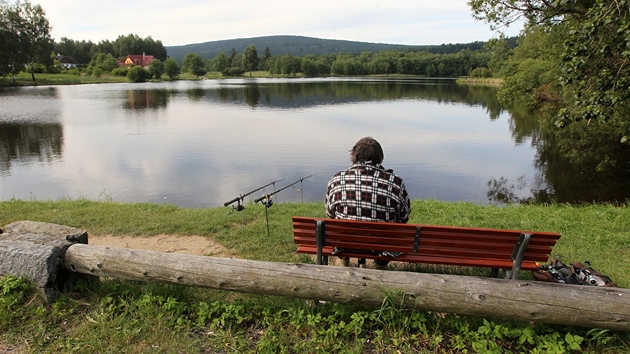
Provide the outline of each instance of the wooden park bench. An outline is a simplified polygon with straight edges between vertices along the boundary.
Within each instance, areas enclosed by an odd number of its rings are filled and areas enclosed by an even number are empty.
[[[414,224],[354,221],[293,216],[294,241],[298,246],[297,253],[315,254],[318,265],[328,265],[328,257],[333,256],[403,262],[459,266],[492,268],[491,276],[497,277],[500,268],[508,279],[518,279],[520,270],[538,270],[536,262],[546,263],[560,235],[556,233],[515,230],[507,230]]]

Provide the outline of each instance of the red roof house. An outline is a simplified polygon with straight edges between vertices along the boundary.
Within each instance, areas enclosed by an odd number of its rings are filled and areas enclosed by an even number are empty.
[[[141,55],[127,55],[125,59],[122,61],[122,65],[126,66],[133,65],[144,67],[148,67],[150,63],[155,57],[151,55],[147,55],[144,53]]]

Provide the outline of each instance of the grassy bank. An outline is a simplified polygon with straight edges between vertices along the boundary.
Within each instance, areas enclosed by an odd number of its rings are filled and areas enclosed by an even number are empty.
[[[110,75],[104,75],[100,77],[96,77],[84,75],[62,74],[35,74],[35,83],[33,81],[30,73],[21,72],[16,76],[15,85],[10,75],[0,80],[0,87],[25,86],[50,85],[71,85],[84,84],[105,83],[128,82],[130,81],[125,77]]]
[[[4,78],[0,78],[0,87],[27,86],[60,85],[94,84],[99,83],[110,83],[129,82],[128,78],[124,76],[117,76],[109,74],[105,74],[98,77],[90,76],[82,74],[81,75],[67,74],[49,74],[45,73],[35,74],[35,83],[33,81],[30,73],[20,72],[16,77],[15,84],[9,75]],[[209,72],[202,78],[196,77],[189,73],[183,73],[177,76],[176,80],[191,80],[212,79],[219,79],[224,78],[220,72]],[[252,73],[251,77],[256,78],[270,78],[274,77],[266,71],[256,71]],[[250,73],[248,72],[237,78],[250,78]],[[172,81],[165,74],[160,81]]]
[[[467,85],[484,86],[501,86],[503,82],[503,79],[499,78],[477,78],[463,77],[465,78],[460,78],[455,81],[459,84]]]
[[[335,304],[312,306],[300,300],[114,280],[89,281],[53,304],[41,304],[25,282],[7,277],[0,279],[0,349],[33,352],[258,352],[266,353],[393,352],[470,352],[501,353],[511,350],[515,352],[590,352],[623,352],[630,344],[628,333],[538,324],[506,322],[496,319],[405,311],[397,308],[395,298],[378,308],[366,308]],[[323,203],[277,204],[267,210],[261,205],[248,204],[244,211],[228,214],[229,208],[189,209],[166,205],[117,203],[77,200],[73,201],[0,201],[0,226],[19,220],[32,220],[56,223],[86,229],[90,234],[133,235],[137,237],[162,234],[199,235],[210,238],[227,248],[234,257],[281,262],[313,262],[309,257],[295,255],[290,217],[294,215],[324,216]],[[622,287],[630,288],[630,265],[624,262],[630,253],[630,209],[626,206],[596,205],[577,207],[568,205],[499,207],[416,199],[410,222],[432,224],[551,231],[563,234],[553,252],[567,262],[590,260],[594,268],[608,275]]]

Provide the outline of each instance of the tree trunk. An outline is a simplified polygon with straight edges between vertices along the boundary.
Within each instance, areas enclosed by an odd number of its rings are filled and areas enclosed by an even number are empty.
[[[159,282],[225,290],[347,303],[357,303],[380,306],[387,295],[397,297],[396,301],[407,308],[425,311],[445,312],[524,321],[531,321],[630,331],[630,291],[626,289],[582,286],[519,280],[511,280],[465,276],[433,274],[313,265],[297,263],[281,263],[187,255],[128,249],[75,244],[69,247],[65,255],[65,266],[68,270],[97,276]]]

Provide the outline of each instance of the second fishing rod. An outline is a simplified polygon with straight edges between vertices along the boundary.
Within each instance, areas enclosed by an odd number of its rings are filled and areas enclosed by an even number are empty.
[[[282,191],[295,185],[295,184],[303,182],[304,180],[313,176],[315,176],[315,174],[311,174],[311,175],[304,177],[302,177],[296,181],[286,186],[271,193],[266,194],[254,200],[254,203],[260,202],[268,208],[272,206],[273,202],[272,197],[276,194]]]
[[[300,183],[306,179],[311,177],[315,175],[315,174],[308,175],[310,176],[303,177],[292,183],[282,188],[271,193],[266,194],[261,197],[254,200],[254,203],[260,202],[266,207],[265,210],[266,223],[267,233],[270,237],[269,223],[268,214],[268,210],[273,204],[272,197],[276,194],[284,190],[293,186],[298,183]],[[304,190],[301,187],[300,190]]]
[[[235,208],[233,205],[233,209],[237,211],[242,211],[245,207],[241,204],[245,197],[250,195],[269,186],[274,185],[274,189],[276,183],[285,180],[283,179],[278,179],[280,180],[275,180],[267,184],[241,195],[231,200],[224,203],[224,206],[227,206],[235,202],[237,202],[237,206]]]

